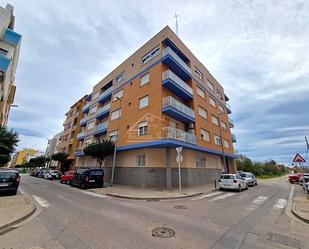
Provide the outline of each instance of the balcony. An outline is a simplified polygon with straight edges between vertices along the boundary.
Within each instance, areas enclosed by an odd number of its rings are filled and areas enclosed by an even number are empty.
[[[230,117],[229,120],[230,128],[234,128],[234,122]]]
[[[229,97],[225,94],[224,93],[225,101],[229,101]]]
[[[166,47],[162,52],[162,62],[175,72],[181,79],[185,81],[191,79],[192,77],[191,68],[174,52],[170,47]]]
[[[77,136],[77,140],[79,141],[84,139],[87,135],[85,131],[78,133]]]
[[[96,114],[96,118],[99,119],[101,119],[109,116],[109,114],[111,105],[110,103],[104,106],[99,109],[98,110]]]
[[[80,120],[80,126],[82,127],[86,126],[88,120],[88,116],[84,117],[84,118]]]
[[[169,116],[181,122],[185,123],[194,122],[195,120],[195,114],[193,110],[187,106],[183,104],[171,96],[169,96],[163,99],[163,107],[162,111],[164,114]]]
[[[230,107],[228,103],[224,103],[226,104],[227,112],[229,114],[233,113],[232,112]]]
[[[85,155],[83,151],[84,150],[76,150],[74,154],[76,156],[84,156]]]
[[[105,122],[104,122],[96,126],[94,133],[95,136],[97,136],[101,135],[105,133],[107,133],[108,127],[108,121],[107,121]]]
[[[234,143],[238,142],[237,141],[236,135],[232,133],[231,135],[232,139],[232,142]]]
[[[83,105],[82,112],[85,113],[83,114],[88,113],[91,103],[92,102],[88,102],[84,107]]]
[[[7,28],[4,33],[2,39],[3,40],[8,43],[14,46],[18,46],[20,42],[21,38],[21,35],[8,28]]]
[[[193,144],[197,144],[197,141],[196,136],[190,133],[177,129],[173,127],[167,127],[163,128],[163,139],[171,139],[184,142]]]
[[[0,55],[0,71],[4,73],[6,73],[6,72],[8,68],[10,63],[10,59],[9,59],[2,55]]]
[[[114,88],[110,87],[99,95],[98,100],[101,104],[102,103],[106,102],[110,100],[112,95],[112,89]]]
[[[179,97],[183,100],[189,100],[193,99],[193,89],[185,82],[174,73],[170,70],[166,70],[168,71],[163,72],[162,77],[162,85],[166,88],[168,89]]]

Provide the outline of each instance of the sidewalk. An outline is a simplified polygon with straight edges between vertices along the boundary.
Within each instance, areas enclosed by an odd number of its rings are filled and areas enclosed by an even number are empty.
[[[167,190],[165,189],[159,189],[139,188],[130,186],[120,185],[115,185],[112,187],[108,186],[103,188],[92,189],[88,190],[98,194],[111,196],[121,198],[139,200],[159,200],[178,199],[191,197],[215,191],[214,184],[198,186],[183,188],[181,194],[178,189]]]
[[[24,220],[29,217],[29,216],[35,212],[36,208],[35,206],[29,198],[24,195],[20,193],[16,194],[18,195],[12,196],[0,196],[0,232],[4,230],[8,229],[15,224]]]
[[[293,199],[292,213],[304,222],[309,223],[309,195],[308,195],[304,192],[303,191],[303,196],[294,196]]]

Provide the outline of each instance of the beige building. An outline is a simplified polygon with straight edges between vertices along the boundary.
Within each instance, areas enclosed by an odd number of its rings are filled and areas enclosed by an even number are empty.
[[[15,32],[14,29],[15,16],[13,14],[13,6],[7,4],[6,8],[0,7],[0,72],[0,125],[4,127],[7,123],[9,112],[14,100],[16,88],[15,83],[15,79],[16,69],[18,61],[21,42],[21,35]]]
[[[61,142],[62,134],[64,132],[59,132],[61,133],[57,133],[52,139],[48,139],[48,142],[47,147],[45,153],[45,157],[49,158],[51,159],[52,155],[58,153],[59,146]],[[52,159],[49,164],[49,167],[53,167],[51,168],[57,167],[57,162],[53,160]]]

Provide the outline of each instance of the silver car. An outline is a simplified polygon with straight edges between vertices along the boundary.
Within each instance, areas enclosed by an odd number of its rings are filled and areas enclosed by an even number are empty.
[[[243,172],[239,173],[240,176],[245,179],[248,185],[249,186],[253,186],[257,185],[257,180],[255,176],[255,175],[250,172]]]

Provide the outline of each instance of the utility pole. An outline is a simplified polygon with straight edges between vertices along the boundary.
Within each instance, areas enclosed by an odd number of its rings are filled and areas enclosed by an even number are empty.
[[[179,36],[178,31],[178,19],[177,21],[178,16],[176,12],[175,14],[176,24],[176,35]]]

